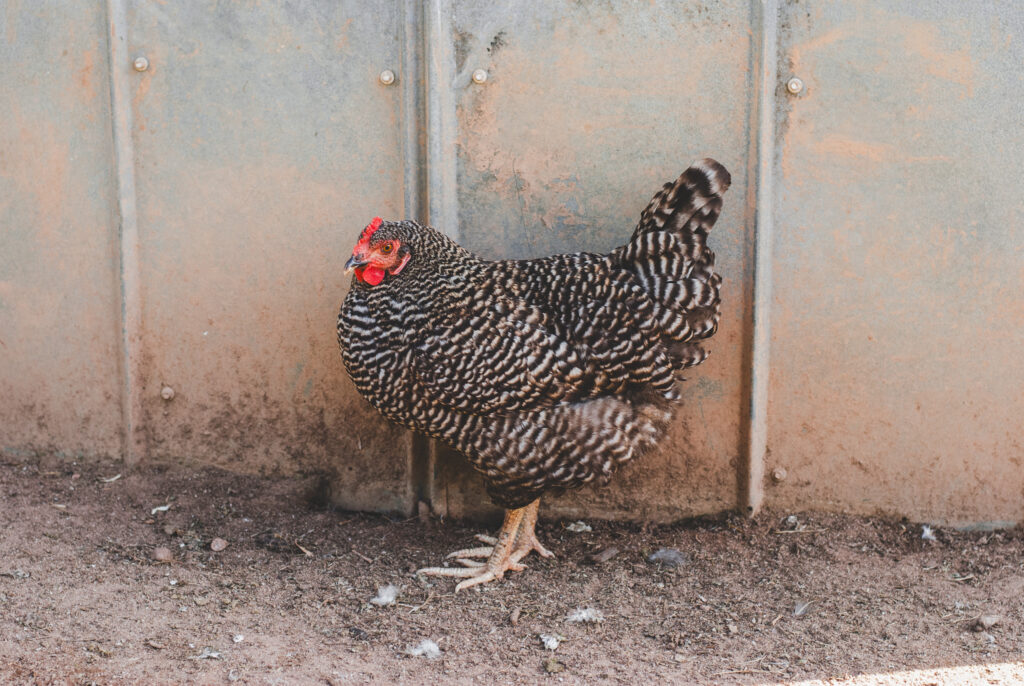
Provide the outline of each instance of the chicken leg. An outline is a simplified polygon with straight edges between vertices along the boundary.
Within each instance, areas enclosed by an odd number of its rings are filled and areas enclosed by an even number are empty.
[[[455,587],[457,591],[479,584],[502,578],[506,571],[522,571],[525,567],[518,562],[533,550],[544,557],[554,557],[552,553],[539,543],[535,533],[539,499],[524,507],[506,511],[503,524],[496,538],[478,536],[479,539],[492,545],[456,551],[447,556],[456,558],[464,567],[437,567],[419,569],[418,574],[466,578]],[[470,558],[487,557],[487,563],[476,562]]]

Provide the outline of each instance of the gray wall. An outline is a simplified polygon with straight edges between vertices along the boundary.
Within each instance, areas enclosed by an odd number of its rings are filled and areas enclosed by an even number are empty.
[[[679,419],[656,454],[623,472],[611,487],[547,499],[549,514],[664,519],[731,508],[814,508],[891,513],[952,524],[1003,524],[1024,519],[1024,452],[1019,435],[1024,408],[1024,241],[1024,5],[1014,2],[630,2],[454,1],[243,3],[88,2],[7,3],[0,18],[0,450],[10,458],[171,460],[270,473],[326,472],[337,503],[351,508],[411,511],[420,498],[452,516],[490,512],[480,481],[454,456],[385,423],[353,392],[337,355],[333,322],[348,283],[340,270],[361,227],[374,215],[428,220],[486,257],[526,257],[581,249],[606,250],[624,241],[653,190],[699,156],[716,156],[735,179],[712,239],[726,283],[724,316],[708,362],[691,373]],[[795,75],[805,86],[794,95],[785,86]],[[377,79],[386,68],[398,76],[390,86]]]

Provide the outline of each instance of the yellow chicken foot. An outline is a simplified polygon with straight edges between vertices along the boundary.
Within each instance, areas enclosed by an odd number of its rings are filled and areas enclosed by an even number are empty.
[[[470,559],[462,558],[458,558],[457,561],[465,567],[481,567],[485,566],[485,562]]]
[[[454,558],[488,557],[493,553],[494,545],[489,546],[465,549],[459,550],[451,553],[446,556],[449,559]]]
[[[522,571],[525,567],[518,562],[533,550],[545,557],[553,557],[552,553],[542,546],[537,539],[534,531],[540,499],[523,508],[506,511],[505,519],[497,538],[478,535],[477,539],[494,544],[490,546],[463,549],[449,554],[447,558],[456,558],[463,567],[450,568],[436,567],[420,569],[417,573],[438,576],[467,577],[456,586],[456,592],[464,588],[502,578],[506,571]],[[470,559],[474,557],[488,557],[486,564]]]
[[[543,557],[554,557],[553,553],[540,544],[535,532],[539,505],[539,499],[524,508],[524,515],[516,534],[516,542],[513,553],[513,557],[516,562],[533,550]],[[479,534],[475,538],[492,545],[459,550],[451,553],[446,558],[459,558],[460,563],[473,567],[461,558],[488,557],[492,554],[496,538]]]
[[[504,522],[486,563],[478,566],[475,562],[468,560],[459,560],[466,566],[455,568],[432,567],[418,570],[418,574],[438,576],[467,577],[456,586],[456,592],[474,585],[501,578],[506,570],[521,571],[522,566],[511,560],[514,545],[516,541],[519,527],[524,517],[525,508],[506,511]],[[463,551],[457,551],[457,555],[464,555],[469,552],[476,554],[481,549],[470,549]]]
[[[492,553],[498,539],[494,537],[482,534],[476,534],[475,538],[490,545],[480,547],[463,549],[449,554],[447,558],[461,558],[484,557],[489,557]],[[467,563],[465,560],[460,559],[459,562],[468,566],[476,566]]]
[[[539,504],[539,498],[524,508],[525,512],[518,534],[513,558],[516,562],[530,552],[535,551],[543,557],[548,558],[554,557],[554,553],[544,547],[536,537],[535,528],[538,516]]]

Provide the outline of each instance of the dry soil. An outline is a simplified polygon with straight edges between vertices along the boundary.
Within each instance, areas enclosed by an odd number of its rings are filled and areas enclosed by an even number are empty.
[[[529,569],[492,585],[454,595],[452,581],[416,578],[413,569],[439,563],[448,551],[472,544],[478,524],[338,512],[317,503],[318,479],[270,479],[202,469],[63,464],[52,470],[33,464],[4,464],[0,477],[0,683],[55,684],[650,683],[778,684],[813,680],[865,684],[1024,683],[1024,535],[1020,530],[970,533],[936,529],[934,542],[922,539],[922,525],[908,522],[807,513],[769,512],[752,519],[728,515],[657,527],[586,521],[593,531],[573,531],[568,522],[542,520],[538,533],[557,559],[529,558]],[[400,588],[394,604],[382,607],[368,602],[389,583]],[[649,556],[662,548],[678,551],[679,566],[650,562]],[[426,639],[440,647],[437,658],[409,654]],[[603,621],[571,622],[569,615],[584,608]],[[545,649],[541,634],[557,639],[557,649]],[[210,549],[215,537],[228,543],[219,553]],[[158,561],[160,547],[171,559]]]

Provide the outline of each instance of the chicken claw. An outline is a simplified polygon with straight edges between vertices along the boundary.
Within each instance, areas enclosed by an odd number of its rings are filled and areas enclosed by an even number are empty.
[[[519,561],[534,550],[544,557],[554,557],[552,553],[539,543],[534,532],[539,504],[539,499],[524,507],[506,512],[505,519],[497,538],[477,534],[478,539],[492,545],[481,547],[462,549],[449,554],[447,558],[455,558],[463,567],[431,567],[418,570],[417,574],[466,578],[456,586],[456,592],[465,588],[502,578],[506,571],[521,571],[526,568]],[[486,564],[469,558],[488,557]]]

